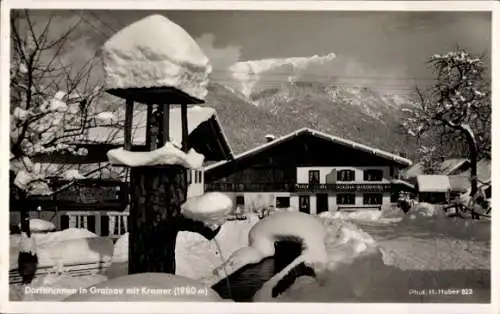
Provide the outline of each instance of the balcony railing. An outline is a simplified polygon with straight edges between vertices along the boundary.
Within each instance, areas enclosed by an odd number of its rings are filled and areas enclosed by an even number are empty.
[[[292,183],[288,182],[276,183],[235,183],[219,182],[205,184],[205,190],[208,192],[216,191],[223,192],[336,192],[340,193],[371,192],[376,193],[389,192],[391,189],[391,183],[385,183],[376,182],[370,183],[344,183],[324,184]]]
[[[205,184],[205,191],[208,192],[218,191],[221,192],[267,192],[271,191],[276,192],[293,192],[295,189],[295,183],[291,182],[278,182],[256,183],[236,183],[220,182],[215,183],[211,183]]]
[[[368,192],[389,192],[391,189],[391,183],[380,183],[345,183],[323,184],[296,184],[295,188],[295,192],[329,192],[327,191],[343,193]]]
[[[113,238],[119,238],[123,234],[128,232],[128,220],[129,212],[124,212],[108,211],[104,212],[88,211],[69,211],[64,213],[69,219],[69,228],[82,228],[90,230],[102,237],[101,228],[102,226],[101,219],[104,215],[108,217],[108,233],[106,236]],[[93,217],[93,219],[89,219],[89,217]]]

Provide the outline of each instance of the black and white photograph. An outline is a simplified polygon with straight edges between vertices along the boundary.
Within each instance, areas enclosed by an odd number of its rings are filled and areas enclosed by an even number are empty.
[[[8,219],[1,231],[9,229],[8,266],[0,277],[8,278],[9,302],[122,302],[331,303],[491,304],[492,300],[491,257],[492,173],[492,27],[493,10],[359,10],[267,10],[263,4],[252,9],[143,9],[138,1],[136,8],[15,8],[8,11],[8,21],[2,20],[2,45],[8,45],[9,78],[2,81],[2,91],[8,91],[10,137]]]

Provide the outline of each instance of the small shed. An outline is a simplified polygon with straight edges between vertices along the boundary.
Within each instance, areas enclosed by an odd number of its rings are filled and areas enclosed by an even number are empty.
[[[447,203],[449,200],[451,188],[449,177],[445,175],[418,175],[417,180],[418,196],[419,202],[438,203]]]

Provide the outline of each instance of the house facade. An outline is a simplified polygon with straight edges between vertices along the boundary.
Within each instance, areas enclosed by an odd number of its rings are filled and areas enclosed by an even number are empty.
[[[231,197],[239,211],[258,211],[268,207],[287,208],[316,215],[321,212],[365,208],[379,208],[384,204],[391,204],[391,195],[398,192],[392,180],[397,178],[400,170],[411,165],[411,161],[400,156],[317,131],[304,128],[283,137],[269,141],[265,144],[238,155],[233,160],[218,163],[205,168],[205,191],[216,191],[224,193]]]

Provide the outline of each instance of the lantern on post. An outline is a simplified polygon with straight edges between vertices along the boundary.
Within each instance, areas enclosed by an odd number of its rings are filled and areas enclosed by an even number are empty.
[[[107,92],[125,100],[124,148],[108,151],[108,158],[112,164],[130,167],[129,262],[129,273],[156,272],[175,273],[175,249],[177,233],[182,230],[195,231],[210,239],[219,231],[181,216],[181,206],[187,199],[187,171],[201,166],[204,157],[189,149],[188,136],[188,105],[203,104],[211,68],[208,59],[194,41],[182,28],[160,15],[153,15],[130,25],[117,33],[106,42],[101,51],[106,78]],[[137,145],[134,136],[134,121],[135,103],[146,104],[146,120],[144,145]],[[181,114],[181,149],[171,142],[170,136],[171,118],[170,111],[172,106],[180,106]]]

